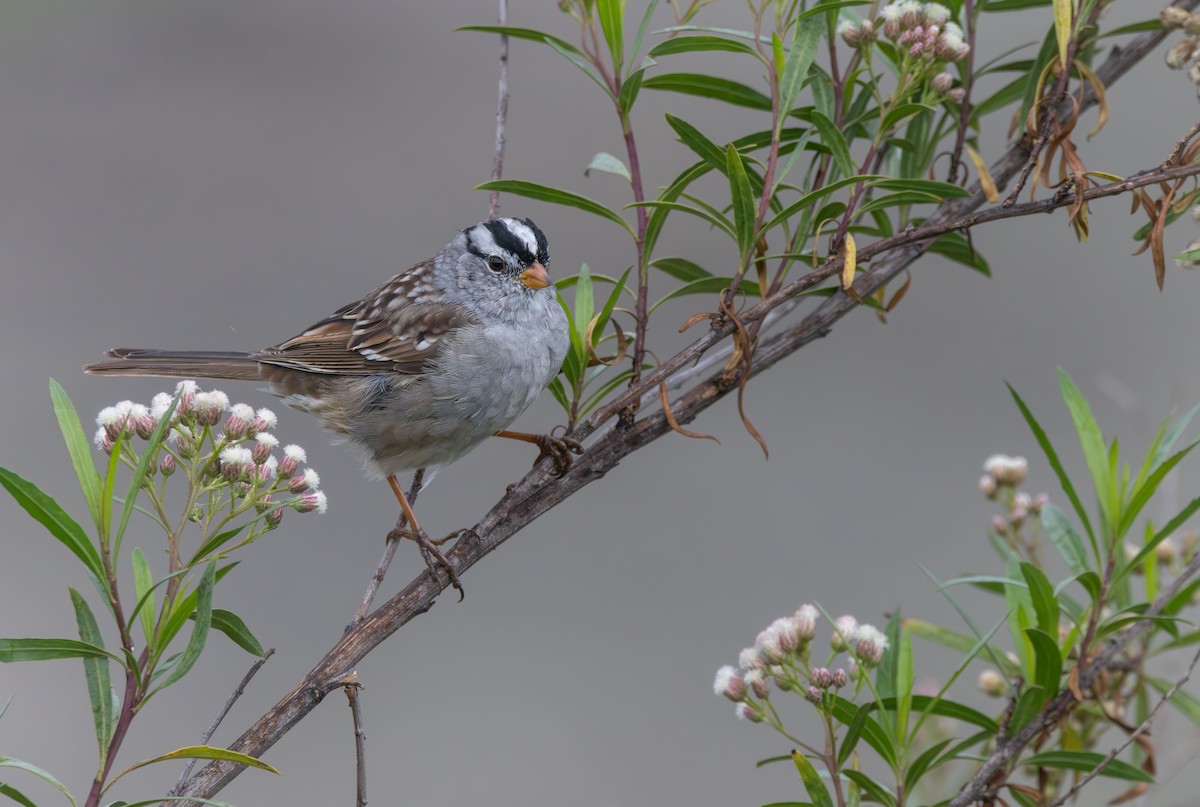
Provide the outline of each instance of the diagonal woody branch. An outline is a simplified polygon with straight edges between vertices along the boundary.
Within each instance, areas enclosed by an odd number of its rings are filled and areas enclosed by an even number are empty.
[[[677,377],[695,379],[692,367],[710,351],[718,354],[735,327],[730,323],[705,334],[590,417],[573,435],[579,439],[593,438],[593,442],[563,478],[551,481],[541,466],[514,484],[478,524],[467,530],[446,557],[460,575],[530,523],[616,466],[621,460],[672,430],[666,414],[661,409],[629,424],[611,424],[620,412],[649,396],[657,397],[660,381],[672,388]],[[261,717],[229,748],[259,757],[314,708],[327,693],[341,686],[338,681],[380,643],[417,615],[429,609],[444,586],[426,571],[358,624],[349,629],[298,685]],[[922,255],[932,239],[949,232],[968,229],[982,223],[1049,212],[1075,202],[1074,195],[981,211],[985,200],[976,183],[972,196],[944,203],[926,223],[859,249],[860,262],[877,257],[870,272],[860,274],[854,290],[863,298],[901,272]],[[762,340],[749,375],[757,375],[812,341],[829,333],[834,324],[858,305],[847,295],[839,292],[789,328]],[[742,312],[739,320],[747,325],[795,303],[794,294],[815,286],[841,271],[841,259],[833,259]],[[670,407],[679,423],[689,422],[737,386],[737,379],[716,373],[690,386]],[[1167,33],[1159,31],[1142,34],[1123,49],[1116,49],[1096,73],[1109,87],[1162,42]],[[1112,184],[1091,188],[1082,195],[1086,201],[1120,194],[1139,187],[1200,174],[1200,164],[1160,167]],[[211,798],[240,773],[241,767],[216,760],[190,779],[179,795]],[[1017,144],[992,166],[991,172],[998,185],[1006,185],[1028,160],[1028,149]],[[1116,656],[1104,653],[1088,668],[1098,670]],[[1081,105],[1081,111],[1096,102],[1089,93]],[[1200,0],[1185,0],[1176,5],[1190,9]]]

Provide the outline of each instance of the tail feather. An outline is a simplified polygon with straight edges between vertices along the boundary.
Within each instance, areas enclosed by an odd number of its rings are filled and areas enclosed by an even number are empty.
[[[98,375],[229,379],[240,380],[260,380],[258,362],[252,354],[240,352],[208,351],[175,351],[143,349],[117,348],[108,351],[109,360],[89,364],[82,367],[86,373]]]

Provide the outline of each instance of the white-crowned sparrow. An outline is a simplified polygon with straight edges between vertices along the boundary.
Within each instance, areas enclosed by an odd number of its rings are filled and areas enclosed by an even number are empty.
[[[548,274],[548,244],[544,233],[529,219],[504,218],[480,223],[462,231],[440,253],[391,279],[361,300],[348,305],[294,337],[275,346],[253,353],[114,348],[108,360],[84,366],[91,374],[262,380],[289,406],[316,415],[327,429],[363,450],[368,471],[387,477],[415,531],[420,530],[393,475],[401,471],[427,467],[429,473],[463,456],[486,438],[497,434],[534,443],[564,472],[578,443],[504,431],[557,375],[569,347],[568,324]]]

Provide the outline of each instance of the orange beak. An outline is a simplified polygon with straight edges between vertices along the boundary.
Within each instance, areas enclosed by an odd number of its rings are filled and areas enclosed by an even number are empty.
[[[533,289],[539,289],[547,287],[551,285],[551,281],[547,271],[540,263],[535,261],[531,266],[524,271],[518,276],[518,280],[527,287]]]

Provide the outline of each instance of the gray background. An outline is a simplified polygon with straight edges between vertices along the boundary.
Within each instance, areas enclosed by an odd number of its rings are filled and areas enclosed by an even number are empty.
[[[711,675],[772,619],[809,600],[881,625],[889,609],[957,625],[917,564],[946,577],[990,563],[983,528],[993,509],[974,490],[982,459],[997,450],[1030,456],[1032,488],[1061,497],[1001,382],[1021,390],[1077,470],[1082,470],[1055,384],[1055,367],[1066,367],[1093,402],[1104,427],[1137,452],[1166,412],[1199,402],[1195,275],[1169,267],[1166,294],[1156,290],[1148,257],[1132,258],[1127,200],[1094,204],[1092,241],[1078,246],[1062,215],[985,226],[975,237],[996,273],[990,280],[936,259],[919,264],[911,293],[884,327],[863,311],[750,387],[746,406],[772,448],[769,462],[741,428],[732,400],[718,405],[695,424],[723,444],[668,436],[542,519],[465,577],[466,603],[446,597],[364,662],[371,803],[534,805],[753,804],[804,797],[793,771],[752,765],[789,747],[767,730],[734,722],[731,705],[710,694]],[[172,2],[3,2],[0,27],[0,338],[6,346],[0,416],[2,461],[82,513],[46,396],[48,375],[64,383],[84,417],[121,398],[149,399],[164,383],[86,378],[77,368],[114,344],[253,349],[285,338],[422,258],[486,213],[486,195],[470,190],[490,173],[497,42],[453,27],[494,20],[493,3],[443,3],[192,0]],[[280,435],[307,447],[332,502],[327,516],[296,518],[252,548],[218,592],[219,604],[243,614],[264,644],[279,648],[215,739],[225,743],[287,690],[338,636],[354,609],[396,513],[387,487],[360,480],[355,457],[334,447],[306,416],[282,411]],[[551,182],[616,203],[625,198],[616,177],[581,174],[596,150],[621,151],[615,118],[591,85],[546,48],[514,43],[507,176]],[[78,663],[0,666],[0,699],[15,696],[0,726],[0,751],[48,767],[83,796],[94,764],[94,742]],[[92,590],[70,557],[7,499],[0,503],[0,635],[70,635],[74,624],[65,585]],[[238,804],[346,804],[353,798],[353,760],[349,714],[336,694],[268,754],[284,778],[248,772],[220,796]],[[1090,167],[1124,174],[1157,164],[1196,117],[1192,87],[1154,56],[1112,90],[1113,122],[1083,153]],[[137,719],[120,764],[193,742],[250,663],[249,657],[217,635],[194,673]],[[444,472],[417,507],[433,534],[473,523],[529,465],[533,452],[501,440]],[[636,118],[648,184],[666,183],[689,158],[670,138],[661,113],[683,114],[719,141],[764,123],[729,107],[647,92]],[[633,254],[614,226],[579,212],[506,198],[503,212],[534,216],[549,234],[559,278],[588,262],[595,271],[619,274]],[[1184,767],[1196,756],[1195,734],[1170,712],[1155,804],[1191,803],[1200,775]],[[667,229],[664,252],[708,260],[720,271],[728,248],[705,230],[680,221]],[[1048,14],[997,18],[992,52],[1041,34]],[[552,3],[513,1],[510,21],[574,34]],[[152,795],[175,779],[175,765],[136,774],[116,796]],[[671,347],[678,322],[711,301],[695,299],[654,321],[654,345]],[[947,655],[918,642],[919,678],[945,677]],[[545,431],[561,417],[547,395],[518,424]],[[385,595],[421,568],[415,549],[402,547]],[[707,11],[710,22],[743,24],[744,4],[729,1]],[[1000,618],[998,602],[966,595],[981,623]],[[1196,226],[1185,220],[1168,232],[1168,250],[1184,249]],[[225,385],[235,399],[275,406],[251,385]],[[1133,20],[1159,4],[1119,3],[1112,20]],[[1000,153],[1007,120],[993,119],[984,154]],[[755,80],[731,55],[715,56],[731,76]],[[1175,502],[1195,488],[1196,471],[1185,467]],[[152,548],[159,539],[140,526],[130,540]],[[53,792],[20,778],[28,792],[55,804]],[[797,707],[789,720],[800,732],[816,730]]]

